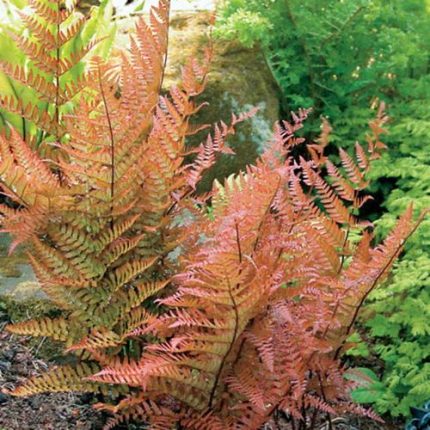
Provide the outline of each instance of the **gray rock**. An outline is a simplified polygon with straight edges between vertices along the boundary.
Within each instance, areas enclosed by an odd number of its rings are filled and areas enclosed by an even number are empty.
[[[201,192],[210,190],[214,179],[220,180],[244,168],[247,164],[252,163],[262,151],[272,131],[273,125],[279,118],[279,110],[280,106],[276,83],[261,51],[257,48],[253,49],[245,48],[237,42],[213,41],[214,54],[207,83],[206,91],[200,96],[199,101],[209,103],[208,107],[201,110],[196,120],[199,124],[212,124],[221,120],[227,123],[231,120],[231,113],[241,113],[257,106],[260,110],[253,118],[238,126],[236,135],[230,137],[228,143],[235,152],[236,156],[226,155],[221,157],[217,164],[207,175],[200,187]],[[171,22],[168,61],[164,85],[166,89],[180,80],[181,68],[188,57],[200,58],[209,40],[211,12],[191,13],[174,13]],[[205,134],[201,133],[193,138],[193,143],[198,144]]]
[[[9,235],[1,234],[0,237],[0,301],[9,318],[15,321],[31,318],[47,313],[55,309],[54,305],[50,301],[40,286],[36,279],[32,268],[28,263],[24,249],[17,249],[13,254],[9,255],[8,251],[10,240]]]

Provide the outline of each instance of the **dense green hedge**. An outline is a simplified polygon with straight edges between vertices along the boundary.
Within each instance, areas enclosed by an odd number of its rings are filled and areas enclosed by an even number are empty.
[[[375,164],[373,172],[375,202],[364,209],[371,220],[381,210],[389,209],[391,215],[385,214],[377,227],[377,233],[382,235],[392,224],[395,218],[412,200],[417,210],[430,205],[430,0],[227,0],[221,6],[216,33],[218,37],[237,38],[247,45],[260,44],[279,85],[285,112],[302,107],[314,107],[314,112],[308,124],[307,133],[314,135],[318,132],[321,114],[328,117],[334,129],[332,140],[335,144],[351,145],[357,136],[364,136],[367,122],[374,115],[370,106],[379,100],[385,101],[391,122],[385,141],[390,149],[385,156]],[[371,347],[385,362],[382,383],[376,383],[369,392],[357,392],[356,400],[368,399],[371,392],[378,411],[399,415],[409,415],[409,406],[421,404],[430,397],[430,220],[427,220],[410,242],[389,283],[375,294],[367,308],[367,325],[373,338]]]

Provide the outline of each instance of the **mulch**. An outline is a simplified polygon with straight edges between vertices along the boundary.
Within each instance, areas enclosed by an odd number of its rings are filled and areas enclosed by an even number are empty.
[[[88,394],[54,393],[22,398],[13,397],[2,393],[4,389],[11,390],[29,377],[41,374],[48,368],[48,363],[40,357],[39,351],[42,343],[36,344],[28,338],[9,334],[4,329],[7,322],[4,314],[0,313],[0,430],[100,430],[107,418],[92,408],[91,404],[96,402],[92,395]],[[337,417],[332,420],[333,430],[401,430],[405,426],[392,422],[381,424],[358,416]],[[329,430],[328,423],[321,423],[316,430]],[[130,425],[121,429],[143,429],[146,427]],[[270,424],[265,426],[263,430],[272,430]],[[290,430],[286,424],[285,430]]]
[[[46,370],[49,366],[45,361],[37,357],[38,347],[30,343],[28,338],[13,336],[3,330],[7,322],[0,322],[0,430],[94,430],[102,428],[104,419],[101,414],[95,411],[91,406],[92,396],[87,394],[54,393],[34,396],[26,398],[18,398],[3,394],[1,391],[5,389],[11,390],[29,377],[38,375]]]

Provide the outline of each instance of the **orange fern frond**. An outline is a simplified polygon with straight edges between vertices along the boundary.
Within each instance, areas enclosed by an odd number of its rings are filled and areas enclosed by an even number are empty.
[[[7,330],[14,334],[37,336],[50,337],[54,340],[62,341],[64,342],[68,339],[69,331],[66,319],[60,317],[55,319],[45,318],[37,320],[26,321],[7,326]]]
[[[74,391],[87,392],[99,392],[101,387],[96,384],[84,381],[83,378],[92,374],[97,371],[98,367],[92,363],[82,363],[75,367],[69,366],[58,367],[53,369],[41,376],[37,376],[29,380],[24,384],[12,391],[11,394],[18,396],[24,396],[33,395],[38,393],[51,392],[59,392],[70,391],[71,387]]]

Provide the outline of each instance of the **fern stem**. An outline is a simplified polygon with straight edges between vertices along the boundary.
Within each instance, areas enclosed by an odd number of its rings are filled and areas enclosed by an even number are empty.
[[[113,214],[114,206],[113,202],[115,191],[115,142],[113,128],[111,118],[107,101],[102,81],[102,76],[100,68],[100,63],[97,66],[99,85],[103,103],[105,111],[108,124],[110,138],[111,144],[111,174],[110,195],[112,202],[111,211]],[[111,218],[111,229],[114,225],[113,215]]]
[[[339,275],[342,271],[346,260],[345,255],[345,248],[349,237],[351,225],[348,225],[347,230],[345,236],[344,242],[342,246],[342,250],[341,263],[337,272],[337,275]]]
[[[233,307],[234,312],[235,316],[235,322],[233,334],[229,347],[223,357],[217,372],[215,379],[214,384],[211,391],[208,406],[208,408],[211,408],[213,403],[214,398],[219,381],[227,359],[233,348],[237,337],[239,325],[239,316],[236,302],[232,293],[230,280],[227,276],[228,291]]]
[[[61,28],[60,23],[61,1],[57,0],[57,12],[56,35],[56,41],[55,39],[56,47],[56,59],[55,82],[55,88],[56,86],[55,95],[55,105],[54,107],[55,111],[54,115],[55,121],[55,130],[56,134],[55,138],[59,145],[60,135],[60,108],[59,104],[60,84],[60,61],[61,55],[60,36]],[[58,177],[61,185],[63,181],[63,175],[61,169],[58,170]]]
[[[318,374],[318,379],[321,391],[321,394],[325,403],[327,403],[327,399],[325,393],[323,384],[321,376],[321,375],[318,371],[317,376]],[[329,426],[329,430],[333,430],[333,426],[330,414],[328,413],[327,412],[326,416]]]
[[[295,420],[292,416],[291,419],[291,424],[292,430],[296,430],[296,427]]]
[[[316,409],[315,409],[312,415],[311,421],[310,424],[310,429],[313,430],[315,426],[316,419],[318,414],[318,410]]]
[[[323,46],[330,42],[334,39],[338,38],[344,30],[346,28],[357,18],[360,13],[366,9],[367,8],[363,6],[359,6],[342,24],[337,30],[327,36],[322,42],[322,46]]]
[[[302,421],[303,425],[303,429],[306,430],[307,428],[307,418],[306,409],[304,405],[302,408],[302,413],[303,419]]]
[[[430,210],[425,210],[419,217],[415,224],[408,234],[404,239],[399,245],[387,263],[380,271],[371,286],[366,292],[361,299],[354,312],[351,320],[346,330],[345,334],[345,338],[335,352],[334,359],[337,359],[339,355],[341,350],[345,343],[347,337],[350,333],[355,323],[359,313],[365,301],[373,290],[374,290],[379,281],[393,263],[397,257],[405,242],[413,235],[420,225],[429,211]]]
[[[59,132],[60,116],[59,105],[60,83],[60,69],[59,69],[61,53],[60,40],[60,34],[61,30],[60,23],[60,15],[61,7],[60,0],[57,0],[57,13],[56,36],[56,62],[55,83],[56,87],[55,102],[55,120],[57,136],[56,137],[58,140],[59,136]]]
[[[239,230],[239,226],[237,222],[235,222],[236,240],[238,249],[238,253],[239,263],[242,263],[242,258],[243,260],[242,254],[240,238]],[[233,362],[233,367],[234,367],[241,355],[242,350],[245,342],[245,338],[242,338],[241,342],[239,346],[237,354]],[[230,297],[235,305],[234,298],[231,294],[231,289],[229,288]],[[236,317],[236,321],[238,325],[238,319],[237,308],[235,306]],[[242,272],[242,267],[240,267],[239,272],[239,277]],[[237,289],[240,285],[239,282],[236,286]],[[236,337],[238,333],[236,333],[234,337]],[[252,324],[252,319],[249,324]],[[229,282],[229,286],[230,288],[230,284]]]
[[[258,246],[260,238],[260,234],[266,218],[270,211],[275,199],[281,184],[281,179],[279,176],[279,179],[277,187],[276,187],[274,192],[263,216],[260,222],[257,230],[257,234],[255,242],[253,246],[253,253],[255,252]]]
[[[55,119],[57,135],[56,137],[58,140],[59,136],[59,125],[60,121],[59,100],[60,81],[59,72],[59,68],[60,52],[60,48],[58,47],[56,51],[57,67],[55,80],[56,84],[55,106]],[[59,33],[59,24],[57,27]]]
[[[235,222],[236,240],[238,249],[238,253],[239,263],[242,263],[242,253],[240,240],[239,231],[239,226],[237,222]]]
[[[167,65],[168,58],[169,40],[169,30],[167,30],[166,37],[166,50],[164,58],[164,60],[160,82],[159,93],[161,93],[165,77],[165,73]],[[167,24],[168,24],[167,28],[169,29],[170,16],[171,6],[171,1],[169,0],[167,3]]]

